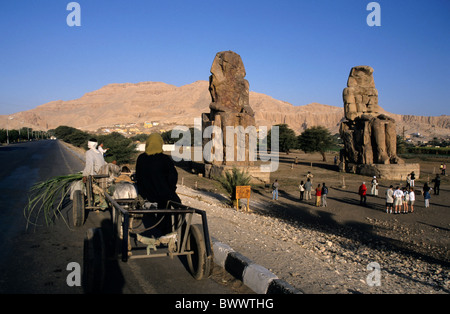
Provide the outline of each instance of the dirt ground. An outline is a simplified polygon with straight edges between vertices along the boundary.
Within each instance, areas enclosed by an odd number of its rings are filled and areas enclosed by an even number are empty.
[[[251,213],[237,212],[229,206],[226,193],[217,182],[202,177],[186,168],[179,168],[179,191],[184,202],[206,208],[211,221],[211,234],[219,240],[238,248],[241,253],[255,260],[306,293],[450,293],[449,267],[450,263],[449,245],[450,241],[450,177],[443,176],[439,195],[432,195],[430,208],[425,208],[423,196],[419,193],[424,183],[433,179],[442,160],[448,164],[449,159],[430,158],[407,158],[406,163],[421,163],[421,174],[415,185],[417,195],[414,213],[394,215],[385,213],[385,192],[389,185],[405,186],[407,182],[380,180],[379,196],[367,196],[367,206],[360,206],[357,190],[364,180],[370,191],[370,177],[339,173],[333,162],[334,155],[328,154],[326,163],[319,154],[305,154],[301,152],[295,152],[288,155],[281,154],[279,170],[272,174],[271,181],[277,179],[280,185],[279,201],[273,201],[270,186],[252,186]],[[325,182],[329,188],[328,207],[316,207],[313,200],[299,201],[298,183],[302,180],[306,181],[306,175],[309,170],[314,176],[313,181],[314,185]],[[365,278],[370,273],[366,266],[373,262],[380,264],[383,281],[382,287],[369,287]],[[296,157],[299,163],[293,164]]]

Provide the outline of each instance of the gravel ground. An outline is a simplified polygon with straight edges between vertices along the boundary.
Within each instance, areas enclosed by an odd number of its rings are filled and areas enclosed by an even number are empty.
[[[250,202],[251,213],[233,210],[226,203],[226,197],[217,193],[202,191],[179,185],[177,191],[185,205],[206,210],[211,234],[216,240],[229,245],[235,250],[268,269],[279,277],[307,294],[351,294],[355,293],[374,294],[446,294],[450,292],[450,280],[448,264],[448,230],[443,230],[445,236],[443,249],[444,261],[426,253],[427,249],[436,251],[437,246],[433,247],[424,243],[416,243],[417,252],[393,246],[396,240],[389,236],[389,231],[401,236],[424,229],[407,229],[408,224],[398,223],[401,218],[409,215],[391,216],[390,220],[366,217],[366,225],[372,226],[378,232],[367,233],[354,226],[335,224],[328,226],[320,222],[326,218],[325,213],[339,214],[339,203],[329,199],[327,211],[308,205],[311,216],[317,216],[317,223],[304,222],[290,214],[286,209],[290,207],[289,201],[271,201],[267,195],[255,195]],[[373,285],[374,274],[379,274],[379,285]],[[380,271],[367,266],[373,262],[378,263]],[[381,235],[373,236],[381,231]]]

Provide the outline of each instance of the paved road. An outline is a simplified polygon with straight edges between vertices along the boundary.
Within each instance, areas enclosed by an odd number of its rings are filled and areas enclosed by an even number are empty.
[[[40,226],[25,230],[26,222],[22,211],[27,201],[27,192],[34,183],[55,176],[79,172],[83,167],[83,162],[57,141],[47,141],[31,142],[0,147],[0,192],[0,267],[2,271],[0,277],[0,293],[84,293],[80,286],[69,286],[66,281],[69,275],[73,274],[74,268],[67,269],[69,263],[75,262],[82,266],[83,256],[83,241],[87,229],[100,226],[109,223],[109,212],[90,212],[84,227],[69,230],[61,218],[52,227]],[[122,293],[131,294],[135,293],[188,294],[213,294],[252,293],[245,286],[238,288],[222,284],[226,275],[216,271],[212,279],[197,281],[192,278],[179,258],[160,258],[148,260],[133,260],[126,263],[113,260],[108,262],[105,289],[104,293]],[[62,214],[70,223],[71,205],[69,201]]]

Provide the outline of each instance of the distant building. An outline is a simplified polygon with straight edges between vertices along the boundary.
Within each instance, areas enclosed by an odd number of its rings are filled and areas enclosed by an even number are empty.
[[[164,144],[163,147],[163,151],[166,152],[171,152],[175,150],[175,145],[173,144]],[[145,150],[145,145],[147,144],[141,144],[143,143],[136,145],[136,150],[139,151],[144,152]]]
[[[159,124],[159,122],[147,121],[145,122],[144,123],[144,128],[151,128],[155,126],[158,126]]]

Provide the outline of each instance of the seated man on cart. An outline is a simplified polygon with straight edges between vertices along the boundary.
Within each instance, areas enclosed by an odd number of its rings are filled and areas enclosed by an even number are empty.
[[[103,154],[97,150],[98,143],[96,139],[93,138],[88,141],[88,149],[90,150],[86,151],[85,158],[86,163],[84,168],[82,172],[83,176],[83,183],[86,183],[88,176],[92,176],[95,175],[100,174],[102,168],[107,164],[104,159]],[[100,203],[99,207],[103,208],[107,208],[108,206],[106,201],[101,193],[98,193],[94,190],[95,203]]]

